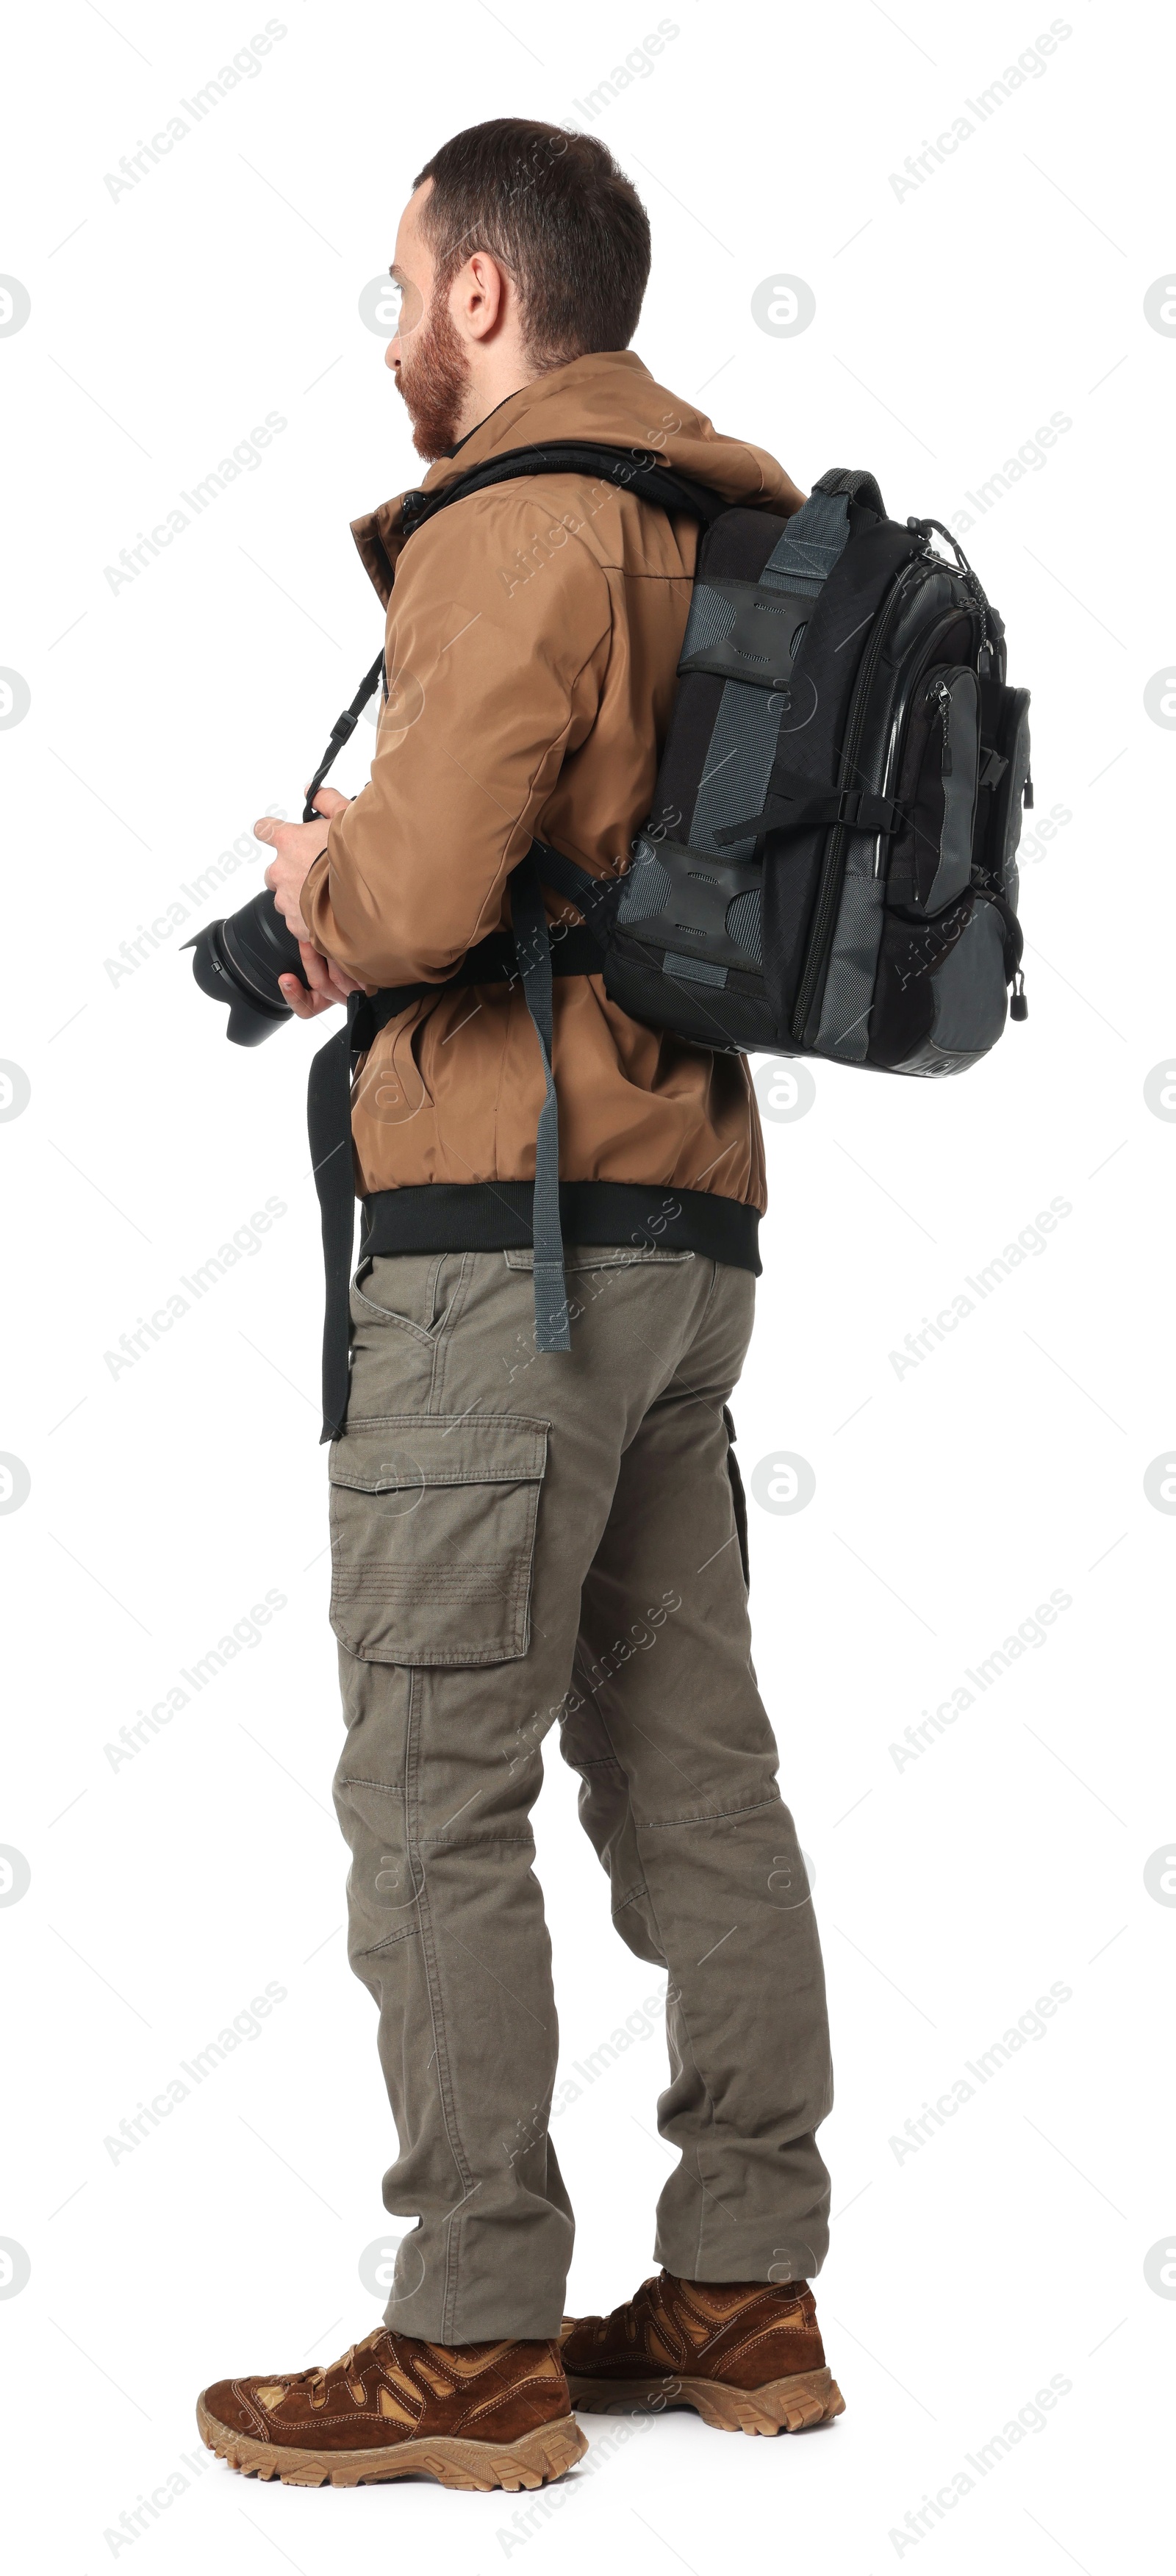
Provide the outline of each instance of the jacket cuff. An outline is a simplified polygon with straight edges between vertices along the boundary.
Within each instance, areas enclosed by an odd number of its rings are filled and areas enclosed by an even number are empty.
[[[329,953],[315,917],[320,895],[324,895],[329,871],[329,847],[313,861],[304,881],[300,897],[300,908],[313,944],[324,953]]]

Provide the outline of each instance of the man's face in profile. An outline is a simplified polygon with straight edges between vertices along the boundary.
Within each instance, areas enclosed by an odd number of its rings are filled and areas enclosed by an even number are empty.
[[[451,451],[457,442],[470,381],[468,361],[448,306],[448,289],[436,291],[434,254],[419,228],[419,212],[433,185],[427,180],[410,200],[399,225],[391,276],[402,297],[398,325],[385,356],[412,421],[414,448],[428,464]]]

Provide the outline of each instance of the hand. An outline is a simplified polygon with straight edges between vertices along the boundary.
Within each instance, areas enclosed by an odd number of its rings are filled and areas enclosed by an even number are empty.
[[[310,990],[293,973],[281,975],[278,980],[283,999],[299,1019],[313,1019],[337,1003],[345,1002],[351,993],[366,989],[334,961],[324,956],[307,942],[299,941],[303,970]]]
[[[300,909],[301,890],[310,867],[326,846],[326,835],[319,823],[285,824],[264,815],[254,826],[254,837],[275,849],[276,856],[265,872],[265,883],[274,893],[276,906],[291,933],[298,939],[303,969],[309,989],[292,973],[278,978],[283,998],[299,1019],[311,1019],[364,987],[336,962],[324,956],[310,944],[308,928]],[[334,789],[321,788],[315,798],[315,812],[329,821],[350,801]]]
[[[327,846],[327,833],[318,822],[288,824],[264,815],[253,825],[254,837],[275,849],[276,855],[265,873],[265,884],[274,892],[276,904],[290,931],[301,941],[309,940],[309,929],[300,912],[300,894],[310,866]],[[345,808],[348,800],[335,790],[323,788],[315,798],[315,811],[328,821]]]

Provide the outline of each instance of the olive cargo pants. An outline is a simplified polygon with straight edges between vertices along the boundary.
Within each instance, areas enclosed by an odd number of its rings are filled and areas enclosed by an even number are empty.
[[[383,2184],[386,2208],[420,2216],[400,2247],[387,2321],[446,2344],[558,2332],[574,2223],[547,2126],[558,2052],[549,1947],[529,1819],[551,1727],[581,1779],[580,1816],[610,1877],[615,1926],[635,1954],[666,1969],[670,2083],[658,2102],[660,2134],[680,2155],[660,2197],[655,2254],[674,2273],[705,2281],[813,2276],[827,2249],[828,2178],[813,2135],[832,2102],[823,1977],[814,1916],[792,1821],[776,1786],[777,1747],[755,1681],[722,1413],[750,1339],[755,1280],[694,1252],[568,1249],[571,1354],[535,1354],[529,1252],[380,1256],[362,1267],[352,1295],[352,1384],[347,1427],[330,1452],[333,1589],[346,1733],[334,1794],[351,1855],[349,1956],[379,2006],[379,2048],[401,2150]]]

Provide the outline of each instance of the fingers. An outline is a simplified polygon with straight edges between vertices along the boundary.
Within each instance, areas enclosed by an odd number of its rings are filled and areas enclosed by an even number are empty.
[[[279,993],[296,1020],[312,1020],[322,1005],[317,1005],[314,994],[310,994],[295,974],[279,974]]]
[[[280,887],[270,887],[275,893],[276,906],[290,934],[301,942],[309,936],[309,930],[298,908],[297,901],[281,891]]]
[[[299,944],[306,984],[293,974],[280,975],[278,981],[283,999],[299,1019],[310,1020],[337,1004],[345,1003],[350,994],[365,989],[334,961],[326,958],[301,938]]]
[[[299,946],[302,950],[302,962],[309,986],[317,992],[328,992],[328,986],[335,1002],[346,1002],[349,992],[361,992],[362,987],[335,958],[325,958],[319,948],[310,948],[306,940],[299,940]]]
[[[339,997],[332,987],[332,980],[327,960],[304,940],[300,940],[300,951],[305,978],[312,994],[326,993],[331,1001]]]
[[[301,890],[308,869],[316,855],[315,840],[323,847],[317,826],[289,825],[270,815],[257,818],[253,836],[276,852],[264,873],[264,880],[290,933],[298,940],[305,982],[290,973],[277,979],[284,1000],[299,1019],[313,1018],[363,988],[338,963],[328,959],[310,944],[309,929],[300,907]],[[329,820],[350,801],[334,789],[322,789],[316,801],[319,817]]]
[[[330,815],[321,815],[309,824],[282,822],[272,817],[260,817],[253,829],[253,837],[289,857],[292,862],[298,859],[303,873],[326,846],[326,841],[319,828],[321,819],[330,819]],[[336,798],[331,814],[349,800]]]
[[[338,961],[309,949],[303,948],[304,961],[309,956],[315,956],[317,967],[326,967],[326,979],[339,999],[345,1000],[353,993],[364,989]]]
[[[299,1020],[312,1020],[330,1005],[330,997],[309,993],[296,976],[284,975],[278,979],[283,999]]]
[[[274,894],[277,907],[292,935],[302,941],[308,937],[308,926],[302,916],[299,906],[299,892],[303,877],[298,873],[292,878],[288,863],[279,855],[264,872],[264,883]]]

